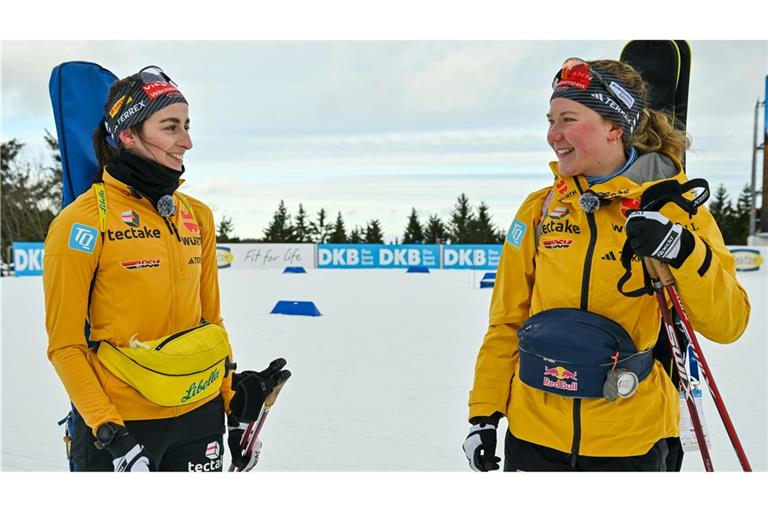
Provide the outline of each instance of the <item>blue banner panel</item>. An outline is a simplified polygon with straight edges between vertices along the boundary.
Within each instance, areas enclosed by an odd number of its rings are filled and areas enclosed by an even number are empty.
[[[465,245],[443,245],[443,263],[442,268],[447,269],[461,269],[492,270],[496,270],[502,251],[503,245],[478,244],[469,244]]]
[[[43,242],[13,242],[12,245],[15,274],[17,276],[38,276],[42,275],[43,265],[43,250],[44,246]]]
[[[418,244],[410,245],[358,244],[318,244],[318,268],[407,268],[413,266],[425,266],[431,268],[440,268],[440,245],[422,245]]]

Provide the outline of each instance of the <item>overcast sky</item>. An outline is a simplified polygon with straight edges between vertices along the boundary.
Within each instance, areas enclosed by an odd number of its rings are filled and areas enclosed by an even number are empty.
[[[47,88],[52,67],[69,59],[97,62],[122,78],[151,63],[161,66],[177,83],[189,101],[194,148],[187,154],[184,190],[210,204],[215,214],[232,216],[237,236],[259,237],[281,198],[293,214],[301,201],[312,216],[323,206],[332,218],[341,210],[348,228],[378,217],[389,240],[400,237],[412,205],[423,219],[435,212],[445,219],[459,193],[466,193],[474,206],[485,200],[498,227],[507,227],[527,193],[552,181],[546,163],[554,157],[545,140],[547,111],[552,78],[566,57],[617,58],[625,40],[607,41],[301,41],[4,41],[2,47],[2,141],[15,137],[29,145],[28,158],[42,158],[44,129],[56,133]],[[765,94],[768,48],[765,41],[692,41],[693,65],[688,119],[694,145],[688,156],[688,175],[708,178],[713,188],[722,181],[734,197],[750,179],[754,105]]]

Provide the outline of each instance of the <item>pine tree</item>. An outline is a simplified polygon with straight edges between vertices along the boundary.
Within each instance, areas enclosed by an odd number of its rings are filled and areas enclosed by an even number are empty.
[[[290,222],[290,217],[282,199],[280,202],[271,222],[267,228],[263,230],[264,236],[262,242],[281,243],[293,241],[294,229]]]
[[[380,221],[376,219],[372,219],[368,224],[366,230],[364,239],[365,243],[378,244],[383,244],[383,236]]]
[[[446,227],[436,213],[428,218],[427,224],[424,233],[424,242],[430,244],[440,244],[445,242],[448,237]]]
[[[1,258],[9,264],[11,260],[10,247],[13,241],[43,241],[47,235],[48,227],[61,206],[61,192],[62,188],[60,160],[56,159],[57,155],[54,151],[59,148],[55,138],[46,139],[54,161],[54,166],[34,165],[21,159],[21,151],[25,144],[14,139],[0,143],[0,220],[1,218],[0,248]]]
[[[355,226],[350,233],[348,240],[349,243],[363,243],[364,241],[362,229],[358,226]]]
[[[56,214],[61,209],[63,194],[63,172],[60,149],[57,139],[46,129],[45,131],[44,140],[49,151],[54,164],[44,168],[48,173],[42,180],[42,184],[47,191],[47,196],[46,200],[48,208]]]
[[[417,244],[424,243],[424,235],[422,227],[418,219],[418,215],[415,207],[412,207],[411,213],[408,219],[408,223],[404,233],[402,243],[405,244]]]
[[[471,209],[469,201],[466,195],[463,193],[457,197],[457,201],[450,215],[450,220],[448,226],[448,231],[451,242],[455,244],[470,243],[472,239],[472,233],[471,229],[474,218],[474,214]]]
[[[489,206],[483,201],[477,209],[478,213],[476,218],[470,221],[470,236],[469,238],[471,243],[488,244],[498,243],[498,234],[492,222],[489,212]]]
[[[337,218],[332,230],[328,238],[328,243],[347,243],[348,239],[346,234],[345,227],[341,212],[339,211],[337,215]]]
[[[234,241],[229,237],[233,233],[234,227],[232,218],[223,215],[217,227],[217,235],[216,240],[220,243]]]
[[[749,220],[752,204],[752,199],[751,188],[747,183],[743,189],[737,200],[735,213],[734,217],[735,223],[734,227],[735,231],[734,236],[735,240],[734,244],[739,245],[746,245],[749,234]]]
[[[307,215],[301,203],[299,203],[298,213],[295,218],[294,229],[294,237],[296,242],[301,243],[312,242],[311,238],[310,227],[307,222]]]
[[[735,213],[725,187],[721,182],[716,191],[715,195],[710,201],[708,207],[710,211],[715,219],[722,234],[726,245],[731,245],[735,244],[734,230],[736,229]]]
[[[311,241],[317,243],[325,243],[333,227],[332,225],[327,224],[327,214],[324,208],[321,208],[317,215],[317,221],[310,221],[309,233],[311,234]]]

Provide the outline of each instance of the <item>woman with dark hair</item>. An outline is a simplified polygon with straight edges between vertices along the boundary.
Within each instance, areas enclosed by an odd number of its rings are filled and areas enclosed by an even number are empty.
[[[712,215],[702,206],[693,217],[671,202],[657,211],[638,210],[654,184],[684,190],[688,181],[680,162],[689,140],[664,114],[647,108],[647,87],[638,73],[627,64],[610,60],[587,61],[569,58],[555,77],[549,108],[547,140],[558,160],[549,164],[555,183],[529,195],[517,213],[504,243],[491,304],[489,326],[476,361],[474,385],[469,398],[470,432],[462,446],[473,471],[498,470],[500,458],[495,455],[498,420],[505,415],[509,425],[505,442],[504,471],[542,471],[615,470],[656,471],[679,470],[683,456],[679,439],[680,397],[668,374],[652,354],[661,328],[657,301],[645,286],[642,258],[654,258],[669,265],[694,328],[709,339],[726,344],[738,339],[748,324],[750,308],[747,296],[735,277],[735,265]]]
[[[224,418],[227,414],[233,463],[240,469],[251,470],[258,459],[260,444],[245,459],[239,447],[247,424],[256,417],[266,397],[290,375],[281,358],[262,372],[246,371],[233,373],[236,366],[220,312],[214,217],[205,203],[177,191],[183,180],[185,153],[192,148],[187,98],[161,69],[151,66],[113,84],[108,95],[103,123],[94,132],[93,140],[100,167],[92,187],[60,212],[51,224],[45,244],[44,277],[48,355],[74,406],[68,423],[71,468],[76,471],[222,471]],[[86,319],[90,327],[87,341],[82,334]]]

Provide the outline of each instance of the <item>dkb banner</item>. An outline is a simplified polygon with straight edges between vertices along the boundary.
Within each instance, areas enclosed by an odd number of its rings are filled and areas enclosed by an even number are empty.
[[[413,266],[425,266],[431,268],[440,268],[440,245],[419,245],[349,244],[319,244],[317,248],[318,262],[318,268],[407,268]]]
[[[15,276],[37,276],[42,275],[44,244],[41,242],[12,242]]]
[[[442,268],[447,269],[461,269],[492,270],[496,270],[502,251],[503,245],[473,244],[475,245],[443,245]]]

